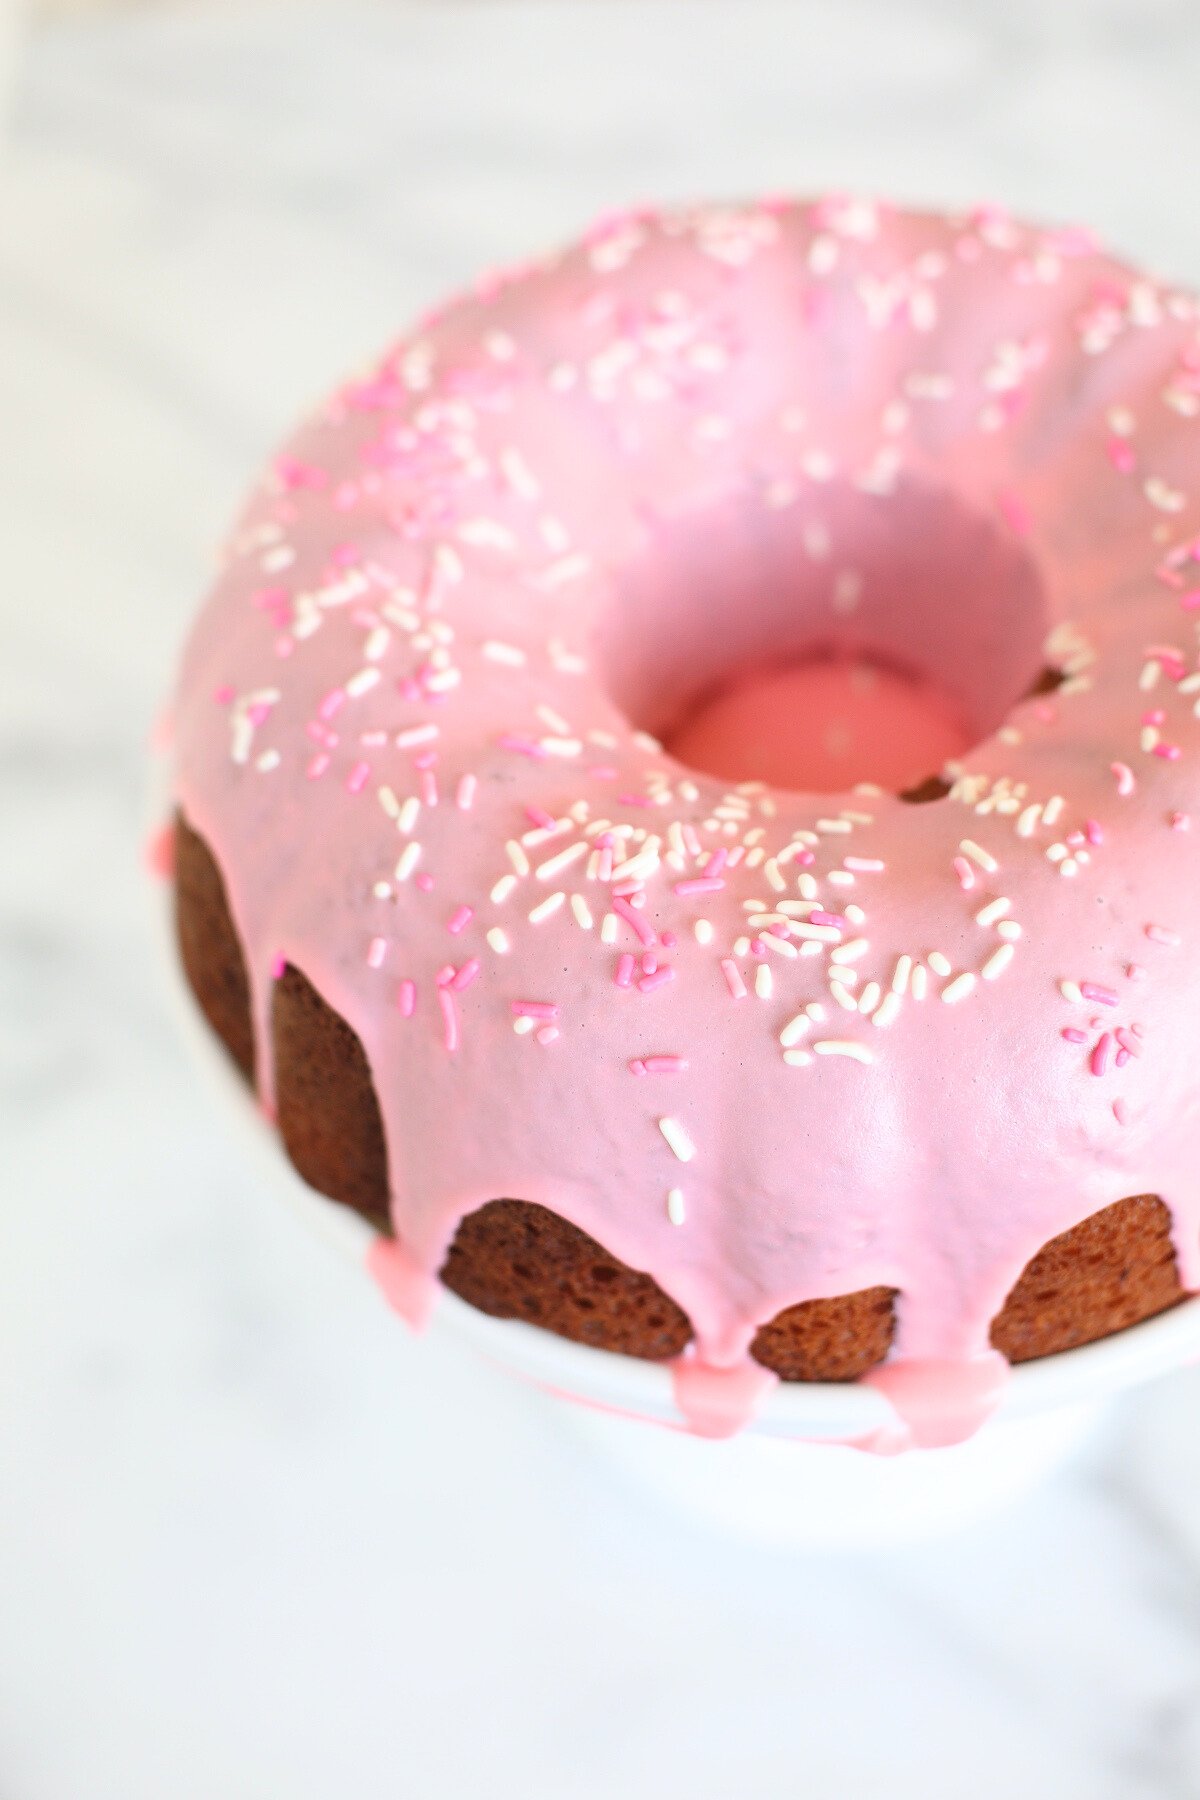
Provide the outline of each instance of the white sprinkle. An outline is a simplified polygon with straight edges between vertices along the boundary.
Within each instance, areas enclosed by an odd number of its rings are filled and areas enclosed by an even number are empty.
[[[874,1054],[866,1045],[850,1040],[822,1040],[814,1043],[813,1048],[816,1054],[824,1056],[841,1056],[850,1058],[864,1064],[871,1064],[874,1060]]]
[[[941,1000],[948,1004],[953,1004],[966,997],[972,990],[976,984],[976,976],[970,972],[963,972],[948,983],[941,993]]]
[[[1020,939],[1023,934],[1020,924],[1012,920],[1002,920],[997,927],[997,935],[1006,941],[1014,942]]]
[[[405,848],[395,868],[395,880],[402,882],[406,881],[413,871],[421,855],[421,845],[415,841],[409,843]]]
[[[701,946],[706,946],[712,943],[715,933],[712,923],[707,918],[699,918],[694,922],[693,929],[696,940]]]
[[[589,846],[585,840],[580,839],[563,850],[539,864],[536,870],[537,879],[545,881],[553,878],[562,870],[588,854]]]
[[[757,967],[755,975],[755,993],[761,999],[771,999],[773,991],[773,976],[770,966],[765,962],[760,962]]]
[[[576,893],[571,896],[571,908],[577,923],[584,930],[591,930],[595,921],[583,895]]]
[[[516,875],[506,874],[497,881],[491,890],[490,895],[491,901],[496,904],[502,904],[509,896],[517,885]]]
[[[481,653],[489,661],[514,667],[523,666],[527,660],[526,653],[519,647],[495,640],[488,640],[482,644]]]
[[[515,1034],[519,1036],[527,1035],[535,1029],[536,1020],[529,1016],[523,1015],[513,1019],[512,1028]]]
[[[960,842],[960,850],[986,872],[991,873],[996,871],[1000,865],[993,856],[972,840],[966,838]]]
[[[890,1025],[900,1012],[902,1004],[900,996],[894,992],[890,992],[884,998],[881,1004],[872,1016],[872,1024],[879,1028],[885,1028]]]
[[[808,1066],[812,1061],[811,1052],[794,1048],[783,1051],[783,1060],[788,1066],[799,1067]]]
[[[508,857],[517,875],[521,877],[527,876],[530,871],[530,864],[523,848],[516,840],[508,840],[505,846]]]
[[[806,1012],[801,1012],[794,1017],[784,1026],[779,1035],[779,1041],[784,1048],[790,1048],[811,1029],[812,1021]]]
[[[1062,812],[1065,803],[1062,795],[1054,795],[1046,802],[1042,815],[1042,822],[1048,826],[1053,826]]]
[[[830,962],[836,965],[849,964],[857,961],[869,950],[869,941],[864,938],[856,938],[838,946],[830,953]]]
[[[1064,999],[1073,1004],[1082,1003],[1083,997],[1080,987],[1075,981],[1064,979],[1059,981],[1059,988]]]
[[[1001,919],[1009,911],[1010,903],[1008,898],[1002,897],[994,900],[979,910],[975,916],[977,923],[982,926],[989,927]]]
[[[668,1146],[679,1161],[686,1163],[691,1160],[695,1154],[695,1147],[685,1129],[675,1118],[663,1117],[658,1120],[659,1129]]]
[[[394,739],[395,747],[405,749],[437,739],[440,729],[434,724],[426,724],[409,728],[398,733]]]
[[[348,696],[355,698],[360,697],[376,685],[381,680],[381,672],[377,667],[369,666],[360,670],[345,683],[345,690]]]
[[[408,796],[400,807],[396,822],[399,832],[405,836],[409,836],[417,822],[421,805],[420,800],[415,796]]]
[[[786,892],[787,883],[780,869],[776,860],[772,858],[767,860],[763,866],[763,871],[770,886],[777,892]]]
[[[506,932],[500,927],[496,926],[489,929],[486,935],[486,939],[490,947],[498,954],[507,954],[510,949],[510,941]]]
[[[881,989],[879,983],[872,981],[867,984],[858,998],[858,1011],[863,1014],[868,1014],[874,1012],[881,998]]]
[[[925,1000],[928,989],[928,972],[922,963],[918,962],[913,965],[911,977],[911,992],[913,999],[919,1002]]]
[[[804,940],[809,940],[819,943],[839,944],[841,940],[841,932],[839,928],[830,926],[816,926],[809,924],[792,922],[789,926],[792,936]]]
[[[381,806],[387,816],[394,821],[398,818],[400,806],[392,788],[384,783],[377,791],[378,798]]]
[[[385,959],[387,950],[387,941],[381,937],[374,937],[370,943],[367,954],[367,963],[370,968],[377,969],[381,967]]]
[[[617,941],[620,922],[617,915],[611,911],[606,913],[602,922],[600,934],[601,941],[607,945],[612,945]]]
[[[928,953],[927,960],[930,968],[939,976],[943,978],[948,977],[952,971],[952,966],[948,958],[938,950]]]
[[[675,1187],[669,1190],[667,1196],[667,1214],[671,1223],[678,1226],[684,1224],[686,1216],[684,1195],[682,1189]]]
[[[561,890],[549,896],[530,911],[528,916],[531,923],[540,924],[553,915],[564,904],[566,896]]]
[[[981,971],[982,979],[990,981],[996,979],[1013,959],[1015,952],[1012,943],[1003,943],[993,953],[984,964]]]
[[[477,787],[477,777],[470,772],[461,777],[456,789],[456,804],[459,810],[466,811],[470,810],[473,804]]]
[[[905,954],[899,957],[891,980],[891,990],[894,995],[901,996],[907,992],[913,964],[912,959],[909,955]]]
[[[1042,809],[1040,804],[1035,803],[1025,807],[1021,812],[1015,824],[1015,830],[1018,836],[1025,838],[1031,837],[1040,819]]]
[[[831,996],[844,1011],[857,1012],[857,1002],[855,997],[848,989],[838,982],[831,982],[830,989]]]

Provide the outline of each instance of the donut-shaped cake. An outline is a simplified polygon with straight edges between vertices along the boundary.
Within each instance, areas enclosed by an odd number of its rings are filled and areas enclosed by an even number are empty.
[[[173,711],[176,911],[183,965],[204,1012],[262,1098],[300,1175],[378,1227],[371,1263],[394,1302],[416,1317],[441,1281],[477,1307],[632,1356],[670,1360],[682,1411],[703,1429],[737,1421],[773,1381],[871,1380],[921,1444],[961,1437],[994,1405],[1009,1365],[1128,1327],[1200,1286],[1200,960],[1190,928],[1200,892],[1200,337],[1194,300],[1109,258],[1081,230],[1034,230],[991,208],[945,218],[840,198],[614,216],[561,254],[485,280],[426,319],[300,430],[251,497],[189,643]]]

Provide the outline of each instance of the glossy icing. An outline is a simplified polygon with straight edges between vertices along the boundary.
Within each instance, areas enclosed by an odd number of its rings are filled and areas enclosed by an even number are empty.
[[[697,1334],[680,1394],[703,1387],[701,1429],[730,1417],[695,1371],[725,1371],[732,1405],[757,1387],[746,1349],[757,1326],[793,1302],[884,1284],[900,1290],[894,1360],[874,1377],[920,1442],[961,1435],[997,1396],[987,1328],[1025,1262],[1050,1238],[1127,1193],[1159,1192],[1173,1211],[1182,1283],[1200,1288],[1200,1120],[1193,1069],[1200,963],[1194,953],[1200,601],[1200,353],[1194,301],[1104,256],[1083,231],[1035,231],[990,208],[950,219],[839,198],[612,217],[562,254],[481,283],[427,319],[301,428],[249,501],[187,650],[176,705],[175,796],[220,863],[250,972],[263,1097],[271,1096],[269,1013],[274,972],[295,963],[363,1040],[384,1116],[398,1245],[372,1257],[384,1284],[417,1313],[463,1214],[498,1195],[541,1201],[653,1277],[688,1312]],[[656,746],[722,677],[811,654],[877,655],[950,693],[972,735],[949,798],[915,807],[877,790],[815,795],[693,774]],[[1067,676],[1057,693],[1020,701],[1047,661]]]

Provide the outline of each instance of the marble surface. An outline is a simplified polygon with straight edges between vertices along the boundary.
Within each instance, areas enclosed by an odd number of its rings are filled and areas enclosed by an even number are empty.
[[[142,871],[146,735],[195,595],[245,476],[304,404],[448,283],[570,231],[587,213],[620,199],[838,183],[933,201],[994,197],[1042,216],[1089,220],[1133,256],[1200,283],[1200,212],[1194,203],[1200,18],[1191,0],[773,3],[453,4],[151,10],[33,32],[16,70],[0,182],[0,1137],[0,1786],[1,1800],[518,1800],[733,1800],[737,1797],[1173,1800],[1200,1794],[1200,1373],[1186,1370],[1127,1402],[1093,1454],[1000,1519],[903,1552],[782,1556],[708,1535],[645,1503],[576,1452],[564,1416],[450,1345],[411,1343],[357,1278],[268,1201],[195,1082],[155,976]]]

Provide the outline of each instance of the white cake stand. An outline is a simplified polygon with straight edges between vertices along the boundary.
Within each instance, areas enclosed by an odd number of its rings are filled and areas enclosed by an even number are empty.
[[[736,1438],[715,1442],[688,1435],[673,1398],[670,1376],[663,1366],[587,1347],[519,1322],[493,1319],[442,1290],[424,1342],[431,1358],[448,1335],[467,1340],[482,1357],[546,1394],[554,1394],[563,1425],[585,1449],[674,1508],[748,1539],[799,1547],[865,1547],[932,1535],[998,1507],[1080,1452],[1116,1396],[1160,1374],[1200,1358],[1200,1295],[1134,1328],[1081,1348],[1016,1367],[996,1415],[969,1441],[957,1446],[881,1458],[845,1446],[888,1422],[891,1411],[882,1395],[868,1385],[781,1383],[770,1391],[758,1415]],[[206,1084],[263,1180],[337,1252],[364,1267],[374,1232],[355,1213],[318,1195],[302,1182],[196,1007],[182,978],[161,893],[156,928],[168,1002]]]

